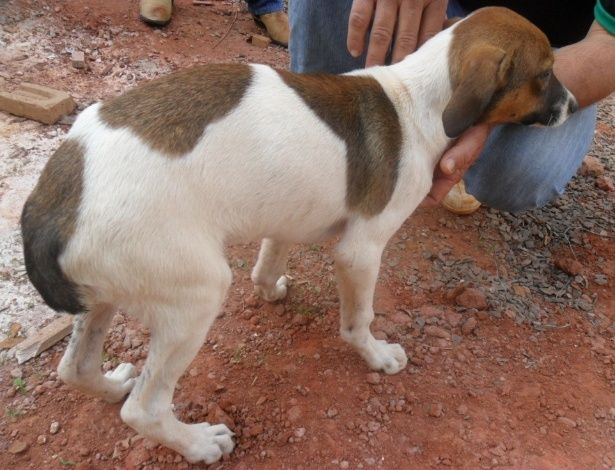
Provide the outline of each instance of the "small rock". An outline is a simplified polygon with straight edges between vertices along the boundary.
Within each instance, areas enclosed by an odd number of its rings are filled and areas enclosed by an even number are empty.
[[[348,469],[350,465],[348,461],[347,461],[344,460],[339,463],[340,468],[346,470],[344,469]]]
[[[23,373],[21,369],[19,368],[15,368],[10,371],[11,378],[21,378],[23,377]]]
[[[60,428],[60,423],[56,421],[55,421],[51,423],[49,432],[53,435],[57,434]]]
[[[369,373],[366,375],[366,379],[367,383],[374,385],[380,384],[381,380],[381,378],[380,374],[376,372],[371,372],[373,373]]]
[[[463,307],[468,308],[475,308],[479,310],[483,310],[488,308],[487,300],[484,293],[480,289],[474,288],[465,288],[455,299],[457,304]]]
[[[258,423],[251,426],[250,426],[244,430],[244,436],[249,437],[255,437],[263,433],[264,429],[263,425],[260,423]]]
[[[251,44],[257,47],[266,48],[271,44],[272,40],[268,37],[256,34],[251,35]]]
[[[585,158],[580,169],[580,174],[586,176],[586,175],[593,176],[599,176],[604,174],[605,170],[604,166],[600,160],[596,157],[588,155]]]
[[[467,406],[463,404],[461,404],[457,409],[457,413],[463,416],[464,416],[467,414],[468,410]]]
[[[583,265],[578,261],[573,259],[561,257],[556,257],[553,261],[555,266],[566,273],[575,276],[579,274],[583,271]]]
[[[302,409],[298,406],[293,406],[288,410],[287,414],[289,421],[294,422],[298,421],[301,418],[302,414]]]
[[[477,325],[477,320],[473,317],[469,317],[463,324],[461,328],[462,332],[464,335],[468,335],[472,333],[475,329]]]
[[[615,192],[615,185],[613,181],[610,177],[606,176],[599,176],[596,180],[596,186],[600,189],[607,192]]]
[[[87,457],[90,453],[90,451],[88,448],[84,447],[80,447],[78,451],[79,455],[83,457]]]
[[[148,450],[143,447],[138,447],[138,448],[131,450],[127,455],[124,460],[124,468],[141,468],[142,464],[149,460],[150,456]]]
[[[47,437],[44,435],[39,435],[37,438],[37,442],[39,445],[43,445],[46,444],[47,440]]]
[[[78,69],[83,69],[86,67],[85,58],[84,52],[80,51],[74,51],[71,56],[71,60],[72,66]]]
[[[442,328],[434,325],[427,325],[429,326],[425,326],[424,331],[428,336],[431,336],[445,339],[450,340],[451,336],[449,332],[448,332]]]
[[[28,448],[28,443],[21,441],[17,440],[12,443],[8,449],[8,452],[12,454],[19,454],[25,452]]]
[[[338,415],[338,412],[336,408],[331,408],[327,410],[326,414],[328,418],[333,418]]]
[[[429,416],[435,417],[438,418],[442,416],[443,414],[443,405],[440,403],[437,403],[430,405],[428,412]]]
[[[577,423],[573,420],[564,416],[561,416],[556,419],[559,421],[559,422],[569,427],[571,427],[573,428],[577,426]]]
[[[306,429],[302,427],[300,428],[295,429],[294,433],[295,437],[300,438],[304,437],[306,433]]]
[[[231,429],[235,429],[235,423],[231,417],[226,413],[224,411],[218,404],[214,402],[210,402],[207,407],[207,411],[208,411],[206,420],[207,422],[220,423],[224,424]]]

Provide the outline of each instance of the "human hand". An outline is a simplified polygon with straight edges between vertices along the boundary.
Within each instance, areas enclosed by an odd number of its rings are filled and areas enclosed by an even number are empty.
[[[445,152],[439,162],[434,172],[433,184],[430,192],[423,201],[421,205],[424,207],[434,207],[440,204],[440,203],[456,183],[460,181],[463,175],[479,156],[483,148],[492,127],[486,124],[482,124],[477,126],[472,127],[463,133],[452,147]]]
[[[367,52],[366,67],[383,64],[392,41],[394,45],[392,59],[393,63],[400,61],[441,30],[445,19],[447,0],[353,0],[349,21],[347,44],[348,49],[352,56],[357,57],[363,53],[365,46],[365,38],[370,25],[372,25]]]

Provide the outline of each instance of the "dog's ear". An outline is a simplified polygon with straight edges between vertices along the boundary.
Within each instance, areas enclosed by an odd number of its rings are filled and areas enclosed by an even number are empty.
[[[450,138],[456,137],[473,125],[480,119],[496,91],[506,83],[511,69],[512,59],[503,49],[487,44],[481,44],[473,47],[465,56],[460,68],[459,78],[453,92],[452,96],[443,113],[442,119],[446,135]]]

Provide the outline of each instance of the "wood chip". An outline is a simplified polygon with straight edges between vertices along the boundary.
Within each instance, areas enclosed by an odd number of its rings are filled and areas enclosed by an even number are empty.
[[[68,315],[63,315],[58,318],[29,338],[20,343],[16,348],[15,354],[19,365],[36,356],[61,340],[71,332],[72,328],[72,316]]]

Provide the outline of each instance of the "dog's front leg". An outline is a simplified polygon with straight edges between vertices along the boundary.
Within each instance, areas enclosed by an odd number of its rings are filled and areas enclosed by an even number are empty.
[[[336,267],[341,308],[341,326],[340,330],[342,338],[354,346],[372,369],[381,370],[388,374],[394,374],[402,370],[407,365],[407,357],[402,347],[398,344],[390,344],[382,340],[376,340],[370,330],[370,325],[374,317],[373,306],[373,297],[383,250],[388,238],[383,240],[370,237],[362,230],[351,230],[346,233],[336,249]]]

